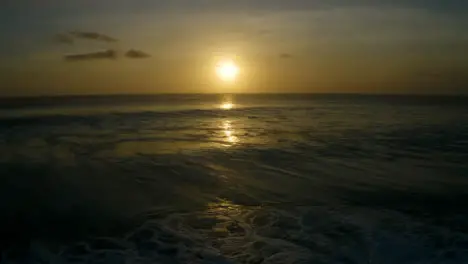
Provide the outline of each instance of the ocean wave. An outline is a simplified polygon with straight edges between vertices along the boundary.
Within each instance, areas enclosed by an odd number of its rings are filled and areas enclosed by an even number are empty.
[[[302,104],[297,98],[285,106],[255,105],[230,109],[193,109],[162,111],[147,111],[137,107],[130,111],[115,112],[115,108],[87,113],[55,109],[44,115],[3,116],[0,121],[0,222],[2,263],[313,263],[462,263],[468,261],[467,243],[467,210],[462,202],[467,199],[468,126],[464,121],[468,115],[463,107],[442,108],[438,105],[401,103],[397,107],[389,101],[364,104],[359,100]]]
[[[134,223],[139,223],[129,231],[118,235],[94,237],[54,248],[49,244],[38,241],[32,241],[25,258],[31,261],[62,263],[261,263],[345,263],[413,263],[418,260],[427,263],[462,263],[468,260],[466,248],[468,241],[467,233],[447,229],[434,223],[430,223],[413,218],[409,215],[387,210],[378,210],[361,207],[289,206],[287,210],[271,206],[259,207],[248,207],[236,205],[225,201],[219,201],[207,205],[203,211],[182,212],[168,208],[156,208],[137,217]],[[4,252],[4,263],[9,263],[9,254]]]

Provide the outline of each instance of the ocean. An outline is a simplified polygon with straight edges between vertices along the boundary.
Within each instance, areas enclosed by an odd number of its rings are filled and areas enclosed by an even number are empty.
[[[391,95],[249,94],[207,95],[141,95],[11,98],[0,98],[0,263],[247,263],[256,264],[327,263],[468,263],[468,97]]]

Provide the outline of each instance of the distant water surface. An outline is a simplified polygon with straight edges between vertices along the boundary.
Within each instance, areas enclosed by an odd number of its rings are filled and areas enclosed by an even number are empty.
[[[0,99],[0,220],[2,263],[74,263],[468,263],[468,101],[467,97],[266,94],[262,95],[195,95],[97,96]]]

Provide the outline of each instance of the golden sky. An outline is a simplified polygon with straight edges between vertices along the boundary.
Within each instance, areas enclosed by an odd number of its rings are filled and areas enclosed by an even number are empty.
[[[0,4],[0,48],[0,96],[71,94],[156,93],[290,92],[401,93],[468,93],[468,33],[467,4],[436,1],[353,1],[307,1],[303,0],[281,1],[209,1],[205,0],[151,1],[88,1],[64,1],[51,0],[44,2],[28,0],[15,2],[11,1]],[[235,82],[224,82],[216,77],[216,62],[227,59],[234,61],[240,70]]]

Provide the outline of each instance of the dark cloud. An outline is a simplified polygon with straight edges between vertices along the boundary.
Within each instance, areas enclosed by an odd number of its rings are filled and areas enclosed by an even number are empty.
[[[293,57],[292,54],[288,53],[282,53],[278,56],[280,56],[280,58],[284,59],[288,59]]]
[[[69,44],[73,44],[74,42],[74,40],[72,36],[67,34],[58,34],[54,36],[54,41],[58,43]]]
[[[117,52],[114,50],[108,50],[104,51],[90,53],[78,54],[67,55],[63,58],[67,61],[86,61],[90,60],[109,59],[116,59],[117,57]]]
[[[69,33],[77,38],[93,40],[101,41],[106,42],[115,42],[118,40],[116,39],[106,35],[95,32],[89,32],[77,31],[73,31]]]
[[[126,57],[136,59],[152,57],[150,55],[142,51],[132,49],[128,51],[125,54]]]

